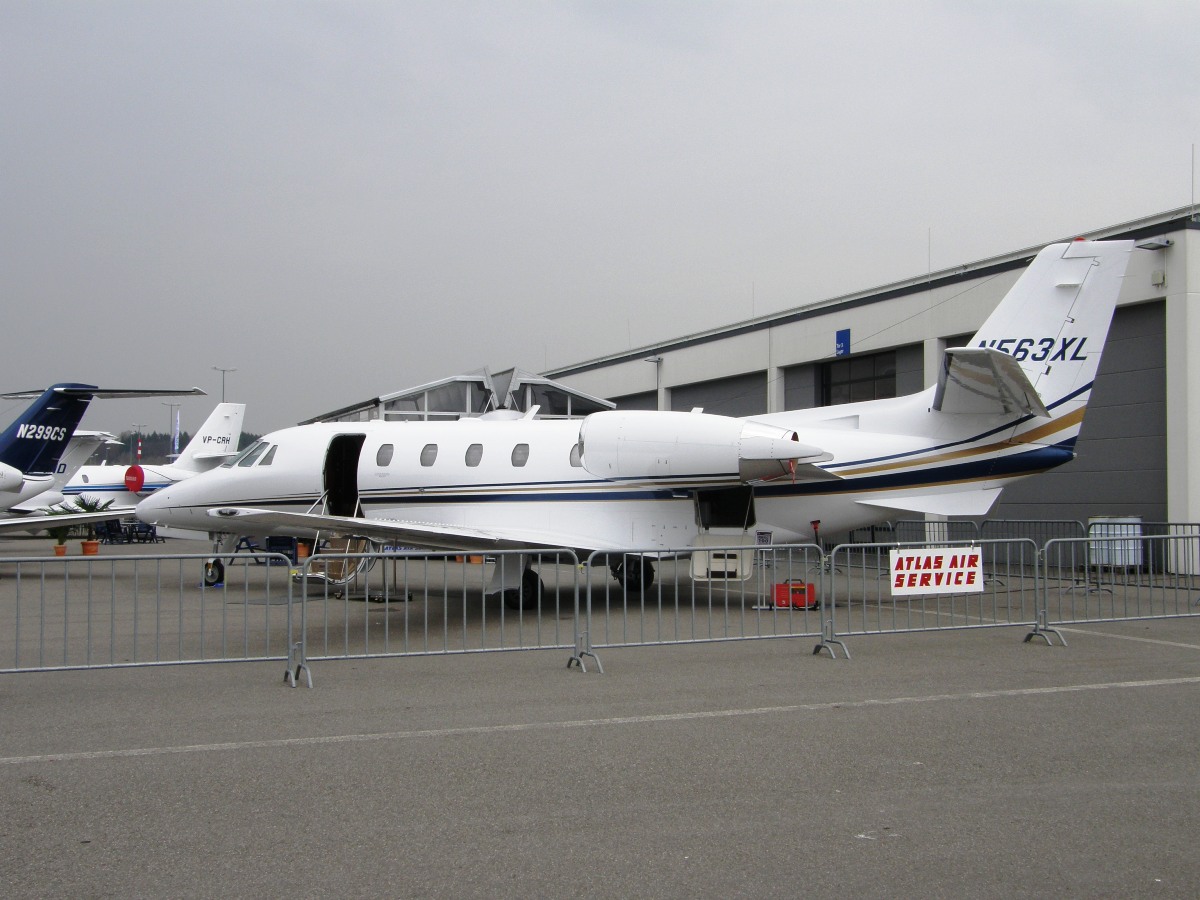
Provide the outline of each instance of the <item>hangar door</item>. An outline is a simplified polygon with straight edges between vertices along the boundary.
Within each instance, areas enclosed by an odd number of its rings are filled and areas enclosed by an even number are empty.
[[[1052,471],[1020,481],[1005,488],[987,519],[1019,519],[1078,520],[1085,525],[1092,516],[1140,516],[1147,522],[1167,521],[1166,464],[1166,435],[1165,305],[1163,301],[1117,309],[1076,448],[1077,459]]]
[[[767,384],[765,371],[676,387],[671,390],[671,409],[678,411],[687,411],[700,406],[707,413],[731,416],[745,416],[765,413],[767,409]]]

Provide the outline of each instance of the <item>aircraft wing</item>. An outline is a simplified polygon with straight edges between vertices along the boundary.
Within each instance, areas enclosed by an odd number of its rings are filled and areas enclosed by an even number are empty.
[[[947,413],[996,414],[1021,413],[1049,418],[1049,412],[1017,360],[1009,354],[990,348],[947,348],[945,353],[932,408]]]
[[[118,519],[123,515],[129,513],[129,509],[114,509],[110,508],[102,511],[55,515],[35,515],[15,516],[0,519],[0,533],[25,532],[34,533],[58,526],[69,526],[91,522]]]
[[[255,529],[274,530],[324,531],[369,538],[393,544],[439,550],[479,551],[562,547],[561,541],[541,540],[448,525],[376,518],[345,517],[238,507],[220,507],[208,510],[208,515],[221,521],[221,527],[213,530],[250,534],[258,533]]]

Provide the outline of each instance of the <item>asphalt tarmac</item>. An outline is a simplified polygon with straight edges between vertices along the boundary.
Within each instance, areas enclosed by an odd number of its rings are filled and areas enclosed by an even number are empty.
[[[812,656],[812,638],[600,650],[605,672],[567,670],[565,652],[553,650],[314,663],[314,689],[285,687],[279,662],[0,675],[0,891],[6,898],[171,896],[526,897],[1021,897],[1194,897],[1200,894],[1200,716],[1200,619],[1176,619],[1073,627],[1067,647],[1024,642],[1021,628],[851,639],[852,659]]]

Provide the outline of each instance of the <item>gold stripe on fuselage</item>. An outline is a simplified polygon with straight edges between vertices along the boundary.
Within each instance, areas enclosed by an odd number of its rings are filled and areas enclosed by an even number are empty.
[[[1082,422],[1085,410],[1081,407],[1073,412],[1026,432],[1021,432],[1020,441],[1007,440],[981,446],[910,459],[889,461],[885,463],[836,471],[840,477],[849,477],[886,472],[892,472],[914,467],[931,465],[981,456],[1029,443],[1035,442],[1070,427],[1076,427]]]

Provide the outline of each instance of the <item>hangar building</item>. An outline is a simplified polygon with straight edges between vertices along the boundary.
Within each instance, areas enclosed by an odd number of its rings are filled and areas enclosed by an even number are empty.
[[[1040,249],[1040,245],[888,285],[816,301],[781,312],[544,372],[544,377],[581,393],[614,401],[618,408],[688,410],[700,406],[707,412],[739,416],[914,393],[935,383],[942,349],[965,344]],[[1200,220],[1191,206],[1079,235],[1089,239],[1133,239],[1138,244],[1129,265],[1073,463],[1006,487],[989,519],[1087,520],[1099,516],[1140,516],[1144,522],[1200,522]]]

